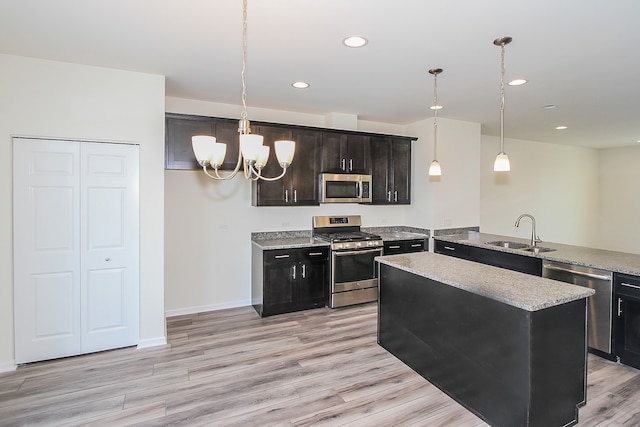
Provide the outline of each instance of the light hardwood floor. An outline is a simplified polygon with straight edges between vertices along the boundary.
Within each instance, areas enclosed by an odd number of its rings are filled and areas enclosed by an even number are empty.
[[[126,425],[251,426],[487,426],[484,422],[433,386],[376,344],[376,303],[340,309],[318,309],[260,319],[251,307],[245,307],[168,319],[168,346],[139,350],[129,348],[21,366],[14,372],[0,374],[0,425],[122,426]],[[580,411],[580,426],[640,426],[640,371],[589,355],[588,365],[588,403]]]

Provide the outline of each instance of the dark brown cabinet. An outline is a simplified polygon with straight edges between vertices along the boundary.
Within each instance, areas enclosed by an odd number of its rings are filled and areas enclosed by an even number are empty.
[[[294,249],[261,250],[254,246],[252,257],[252,304],[261,317],[326,306],[328,291],[328,248],[322,247],[314,247]]]
[[[282,179],[274,181],[259,180],[252,183],[252,206],[299,206],[318,205],[319,154],[321,150],[321,135],[318,131],[272,126],[260,125],[254,131],[264,137],[264,144],[270,147],[269,161],[263,171],[264,177],[277,177],[282,171],[275,154],[274,141],[282,139],[295,140],[296,148],[293,162]]]
[[[614,327],[614,354],[619,357],[621,363],[640,369],[640,277],[617,273],[614,276],[615,300],[613,310],[615,314],[613,327]]]
[[[372,184],[372,204],[410,204],[411,160],[411,141],[403,139],[373,137],[371,140],[371,162]]]
[[[425,250],[425,239],[412,239],[410,240],[406,240],[390,241],[384,242],[383,255],[390,255],[415,252],[420,252]]]
[[[222,119],[200,116],[194,116],[178,114],[166,114],[165,125],[165,169],[202,169],[197,162],[192,149],[191,138],[196,135],[204,135],[215,136],[218,142],[227,144],[225,161],[219,170],[233,170],[237,163],[239,145],[238,120]]]
[[[534,257],[496,250],[436,240],[434,247],[434,252],[470,260],[472,261],[538,276],[542,276],[542,259]]]
[[[370,174],[370,137],[366,135],[348,134],[333,132],[324,132],[322,136],[322,160],[321,164],[322,172],[341,173],[355,173]]]

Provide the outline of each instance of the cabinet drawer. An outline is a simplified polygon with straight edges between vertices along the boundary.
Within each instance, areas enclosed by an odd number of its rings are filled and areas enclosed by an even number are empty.
[[[434,252],[438,253],[452,256],[465,259],[469,259],[469,246],[450,242],[435,240],[434,247]]]
[[[279,249],[273,250],[264,251],[264,263],[283,262],[293,262],[297,261],[298,257],[298,251],[293,249]]]

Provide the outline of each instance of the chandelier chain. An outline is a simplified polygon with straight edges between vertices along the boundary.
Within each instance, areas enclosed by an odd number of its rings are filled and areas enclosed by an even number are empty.
[[[243,36],[242,45],[242,68],[241,72],[242,92],[241,98],[242,103],[241,120],[246,121],[248,115],[247,112],[246,101],[247,97],[246,90],[246,70],[247,48],[247,0],[243,0],[243,21],[242,38]]]

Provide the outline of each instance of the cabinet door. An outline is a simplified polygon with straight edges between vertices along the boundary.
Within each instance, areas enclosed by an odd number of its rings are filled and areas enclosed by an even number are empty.
[[[390,182],[389,165],[389,160],[391,156],[391,141],[387,138],[376,138],[371,138],[371,163],[372,185],[372,204],[380,204],[378,205],[390,204],[392,200],[391,193],[392,182]]]
[[[348,151],[346,157],[346,169],[348,173],[358,173],[367,174],[371,173],[370,158],[371,154],[370,149],[370,137],[363,135],[348,135]]]
[[[263,315],[268,315],[282,313],[290,311],[294,301],[294,293],[293,284],[295,279],[299,273],[297,263],[295,259],[295,254],[287,253],[281,253],[281,251],[269,251],[265,256],[264,268],[263,311]]]
[[[255,206],[280,206],[291,204],[293,200],[293,193],[291,183],[291,172],[289,169],[283,178],[273,181],[268,181],[260,180],[252,182],[252,204]],[[287,128],[274,126],[260,125],[253,129],[254,133],[264,136],[264,145],[270,146],[269,160],[262,172],[264,176],[269,178],[278,176],[282,173],[282,169],[279,164],[275,153],[274,142],[277,140],[292,140],[292,135],[291,130]],[[294,155],[294,162],[298,159]]]
[[[392,150],[390,171],[392,175],[393,199],[394,203],[401,204],[410,204],[411,197],[411,189],[410,185],[411,181],[411,140],[394,140],[391,144]]]
[[[321,172],[342,173],[346,173],[346,159],[347,135],[333,132],[323,132],[322,137],[322,147],[321,168]]]
[[[296,307],[301,309],[326,306],[328,294],[329,275],[328,274],[328,249],[324,248],[310,248],[301,251],[300,272],[300,280],[295,284],[296,296]]]
[[[293,139],[296,143],[296,151],[292,165],[287,174],[290,174],[293,194],[291,202],[296,205],[319,205],[318,187],[320,156],[322,145],[321,133],[317,131],[307,130],[293,130]]]
[[[214,136],[214,130],[213,120],[208,117],[186,116],[167,116],[165,122],[166,127],[165,132],[165,149],[166,153],[165,158],[165,169],[201,169],[193,153],[191,139],[195,135],[205,135]]]

